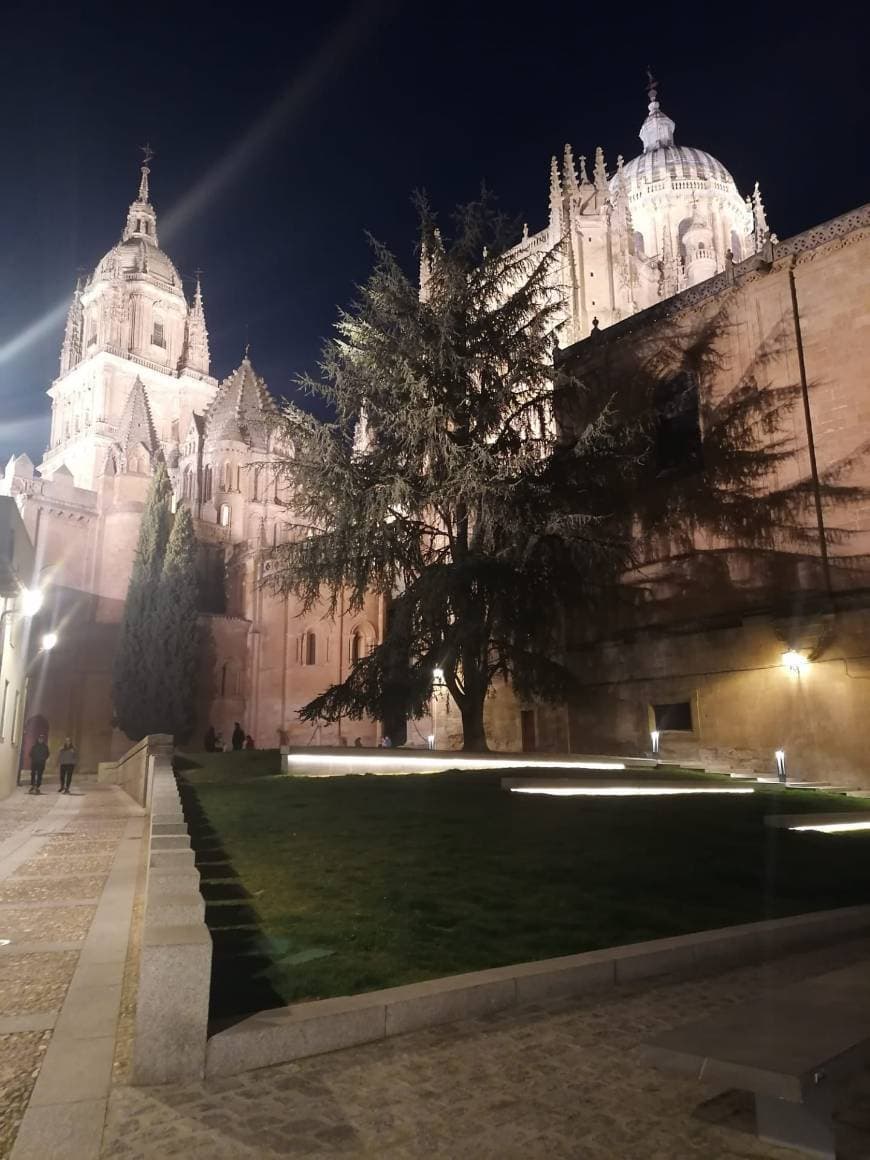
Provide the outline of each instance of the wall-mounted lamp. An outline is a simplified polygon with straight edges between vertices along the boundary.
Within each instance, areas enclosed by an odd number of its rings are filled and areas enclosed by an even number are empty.
[[[808,659],[800,653],[794,650],[790,650],[782,654],[781,660],[783,665],[793,674],[798,674],[803,670],[808,667],[809,663]]]
[[[660,750],[660,731],[656,730],[652,730],[650,733],[652,755],[658,755]]]
[[[43,651],[47,652],[52,650],[58,644],[58,634],[55,632],[49,632],[44,634],[41,641],[41,647]]]
[[[775,751],[775,756],[778,780],[785,785],[787,779],[786,768],[786,757],[784,749],[779,749]]]
[[[433,669],[433,680],[438,683],[443,682],[444,676],[443,668],[437,667]]]

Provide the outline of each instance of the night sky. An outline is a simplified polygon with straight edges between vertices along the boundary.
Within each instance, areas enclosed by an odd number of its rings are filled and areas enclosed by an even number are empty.
[[[759,178],[772,228],[783,238],[863,204],[867,197],[867,93],[858,62],[865,36],[836,6],[819,5],[808,22],[794,5],[632,4],[522,6],[377,0],[354,7],[200,3],[20,4],[5,7],[0,70],[3,178],[0,188],[0,457],[24,449],[38,462],[48,434],[49,401],[43,394],[56,374],[65,313],[78,270],[90,271],[119,236],[138,185],[139,146],[148,140],[156,152],[150,183],[161,242],[192,290],[192,273],[201,266],[214,374],[222,378],[239,363],[248,336],[253,362],[275,392],[291,392],[294,375],[314,368],[323,337],[370,267],[366,229],[387,243],[416,272],[411,190],[423,187],[441,212],[474,196],[484,179],[508,210],[528,219],[532,233],[547,224],[549,158],[569,140],[579,155],[602,145],[611,170],[620,151],[628,159],[641,151],[637,133],[646,111],[645,68],[649,62],[659,79],[661,105],[676,122],[676,142],[706,149],[728,166],[744,194]]]

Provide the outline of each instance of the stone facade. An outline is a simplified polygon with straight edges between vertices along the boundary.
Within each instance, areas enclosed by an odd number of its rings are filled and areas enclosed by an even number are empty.
[[[815,517],[807,515],[808,541],[798,545],[783,533],[773,553],[758,554],[698,539],[693,551],[678,561],[666,544],[644,561],[645,599],[595,639],[575,640],[571,659],[583,685],[582,695],[566,715],[571,750],[645,753],[656,725],[656,707],[684,705],[678,727],[661,729],[661,753],[667,758],[775,774],[775,750],[785,750],[789,776],[866,786],[870,718],[870,499],[848,504],[824,503],[824,525],[831,534],[829,582],[824,573]],[[866,375],[870,326],[870,207],[865,207],[787,241],[678,296],[565,351],[564,357],[581,375],[587,359],[618,358],[619,347],[655,343],[674,326],[689,327],[717,312],[726,312],[730,323],[718,341],[720,364],[708,382],[698,384],[705,401],[721,400],[763,348],[773,353],[760,364],[758,382],[766,391],[799,384],[801,378],[794,305],[798,314],[816,456],[821,478],[839,471],[838,481],[862,489],[870,486],[870,403]],[[807,426],[800,400],[787,417],[786,432],[797,454],[779,466],[772,487],[810,478]],[[810,662],[795,672],[782,662],[790,650]]]
[[[33,645],[34,622],[28,617],[25,592],[35,584],[34,560],[31,542],[15,504],[7,497],[0,497],[0,800],[9,795],[15,787],[19,753],[26,735],[25,720],[29,671],[34,667]]]

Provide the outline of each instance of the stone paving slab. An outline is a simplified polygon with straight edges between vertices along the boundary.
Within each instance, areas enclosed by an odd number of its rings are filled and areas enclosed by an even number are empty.
[[[10,1153],[17,1127],[23,1115],[40,1062],[49,1041],[50,1033],[46,1031],[0,1034],[0,1157],[7,1157]]]
[[[30,943],[45,942],[55,943],[82,940],[85,936],[95,913],[94,904],[58,906],[54,905],[32,904],[15,907],[0,907],[0,936]]]
[[[96,875],[88,876],[75,875],[56,879],[47,879],[40,876],[29,878],[15,876],[0,883],[0,903],[24,901],[54,902],[75,899],[97,899],[102,889],[104,878]]]
[[[78,957],[76,951],[66,953],[26,954],[4,958],[0,975],[0,1016],[22,1014],[41,1011],[55,1011],[60,1007],[72,977]]]
[[[391,1160],[740,1160],[794,1160],[795,1152],[760,1143],[754,1135],[751,1101],[738,1094],[659,1073],[642,1062],[640,1046],[651,1034],[727,1008],[772,988],[870,956],[870,940],[860,940],[710,977],[648,985],[636,982],[600,996],[570,999],[509,1011],[236,1076],[162,1088],[115,1087],[110,1098],[102,1160],[157,1160],[167,1157],[239,1160],[288,1156],[311,1158],[344,1156]],[[842,1160],[866,1160],[870,1153],[870,1075],[841,1117]]]

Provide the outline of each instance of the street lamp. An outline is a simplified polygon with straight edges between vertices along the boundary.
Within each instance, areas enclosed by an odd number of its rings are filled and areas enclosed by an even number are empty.
[[[437,686],[442,685],[444,681],[444,673],[442,667],[435,667],[433,670],[433,684],[432,711],[432,726],[433,732],[427,738],[429,749],[434,750],[436,746],[437,728],[437,711],[438,699]]]
[[[21,595],[21,610],[22,614],[28,617],[34,616],[41,608],[44,602],[44,593],[39,587],[34,588],[24,589]]]
[[[781,660],[783,665],[793,674],[797,675],[809,665],[809,660],[802,654],[794,650],[790,650],[782,654]]]
[[[42,635],[41,645],[42,651],[47,652],[51,651],[58,644],[58,633],[51,631]]]

